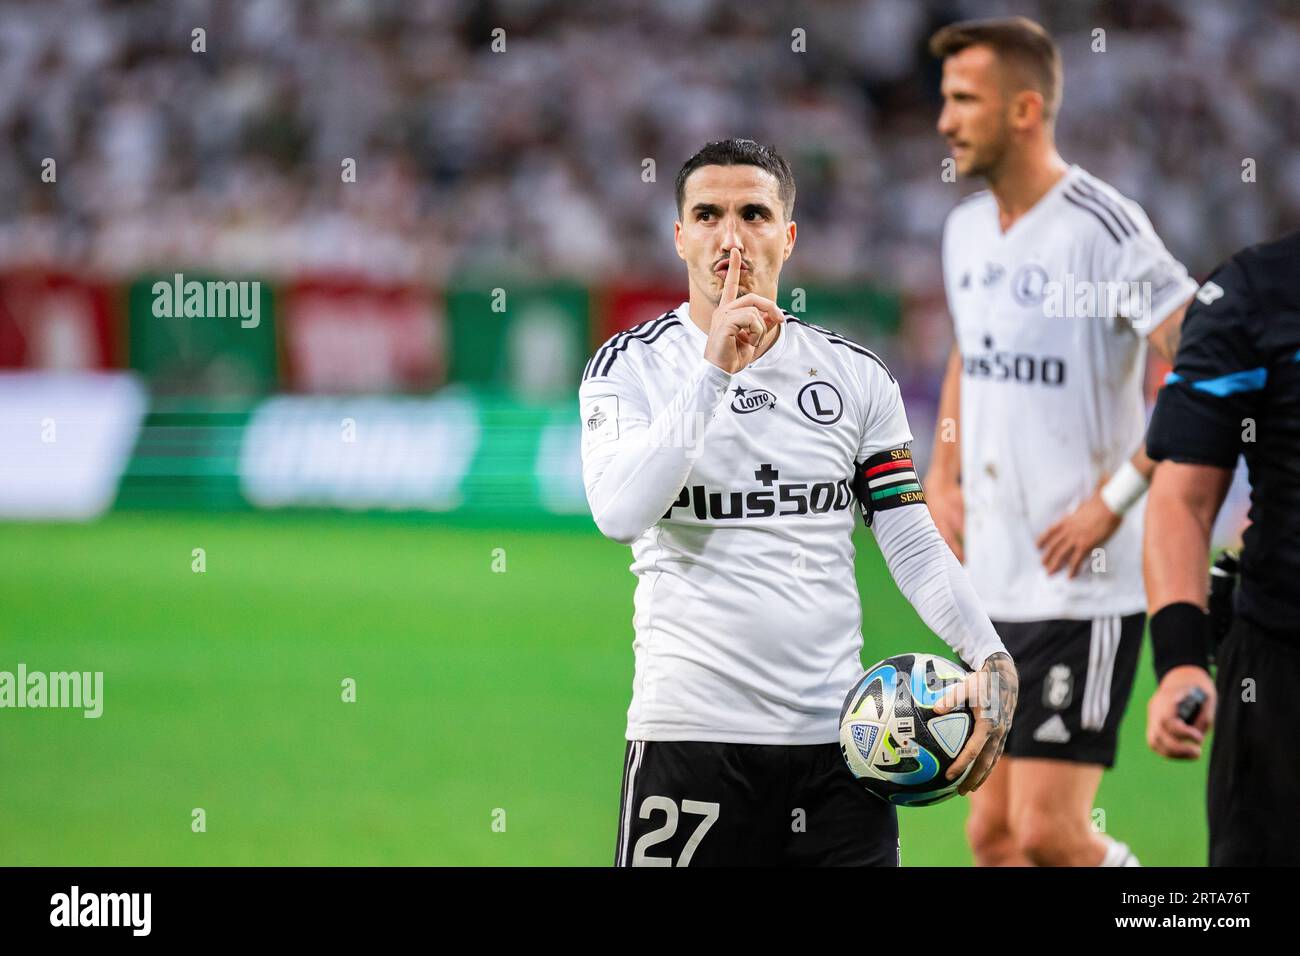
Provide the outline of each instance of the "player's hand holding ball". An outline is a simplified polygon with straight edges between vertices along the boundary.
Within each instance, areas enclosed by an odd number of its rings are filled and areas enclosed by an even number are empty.
[[[980,669],[949,690],[933,710],[935,714],[943,714],[967,705],[975,718],[975,727],[962,751],[946,773],[948,780],[957,779],[974,762],[970,773],[958,788],[958,793],[964,795],[979,788],[991,771],[1001,754],[1012,723],[1018,695],[1018,674],[1009,653],[999,652],[991,655]]]
[[[766,334],[784,321],[784,315],[775,302],[753,293],[738,297],[742,260],[739,249],[732,248],[720,301],[713,314],[704,354],[706,359],[730,374],[736,374],[756,359],[759,346]]]

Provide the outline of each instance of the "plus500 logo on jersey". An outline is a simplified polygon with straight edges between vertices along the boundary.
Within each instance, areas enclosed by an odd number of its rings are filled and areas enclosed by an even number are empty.
[[[676,501],[663,516],[665,520],[672,518],[678,509],[690,509],[684,514],[678,514],[679,518],[692,515],[699,520],[723,520],[749,518],[762,518],[825,513],[850,509],[854,500],[848,477],[835,482],[801,483],[778,482],[779,471],[767,463],[754,472],[756,480],[766,486],[763,490],[717,492],[698,485],[683,488]]]
[[[1063,358],[1048,356],[1036,356],[1025,353],[1015,353],[994,350],[992,339],[987,336],[984,340],[985,352],[963,356],[964,371],[967,376],[991,379],[995,381],[1011,381],[1028,384],[1040,383],[1052,387],[1064,385],[1066,378],[1066,366]]]

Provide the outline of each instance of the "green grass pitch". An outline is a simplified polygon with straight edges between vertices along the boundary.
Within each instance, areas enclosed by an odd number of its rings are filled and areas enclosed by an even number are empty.
[[[474,529],[360,516],[118,513],[91,525],[0,525],[0,669],[104,671],[104,715],[95,721],[70,710],[0,709],[0,865],[608,865],[612,858],[632,667],[630,551],[590,531]],[[1148,752],[1143,741],[1145,705],[1154,681],[1145,654],[1132,706],[1123,726],[1118,767],[1105,778],[1097,801],[1108,831],[1129,843],[1147,865],[1202,865],[1205,859],[1204,764],[1172,766]],[[909,649],[945,652],[894,588],[868,532],[860,532],[858,565],[868,662]],[[957,798],[937,807],[900,811],[904,865],[969,865],[963,830],[965,801]],[[356,679],[357,702],[341,701],[343,679]],[[194,548],[205,550],[206,573],[190,570]],[[193,809],[206,814],[206,832],[191,831]],[[506,572],[493,573],[494,549],[504,549]]]

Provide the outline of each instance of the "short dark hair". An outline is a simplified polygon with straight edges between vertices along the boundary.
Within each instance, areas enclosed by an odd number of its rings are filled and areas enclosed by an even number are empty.
[[[787,220],[791,219],[795,198],[795,181],[789,164],[772,146],[760,144],[752,140],[734,138],[707,144],[685,162],[677,174],[675,182],[675,196],[679,214],[683,213],[686,180],[697,169],[710,165],[751,165],[769,172],[778,181],[778,193]]]
[[[1004,18],[962,21],[947,25],[933,34],[929,41],[929,51],[935,58],[944,59],[972,46],[981,45],[990,47],[996,56],[1020,69],[1030,83],[1044,98],[1044,119],[1052,120],[1059,111],[1063,84],[1063,75],[1059,50],[1049,34],[1040,24],[1022,16]]]

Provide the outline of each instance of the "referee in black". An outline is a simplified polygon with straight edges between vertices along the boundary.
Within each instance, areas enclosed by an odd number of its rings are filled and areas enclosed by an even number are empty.
[[[1158,688],[1148,705],[1148,743],[1156,752],[1171,758],[1198,759],[1209,726],[1217,726],[1209,766],[1207,795],[1210,865],[1300,865],[1300,760],[1296,755],[1295,730],[1300,724],[1300,419],[1300,231],[1275,241],[1246,248],[1220,266],[1200,289],[1187,312],[1175,366],[1160,393],[1147,438],[1147,453],[1157,461],[1146,511],[1144,566]],[[1251,489],[1250,526],[1245,530],[1233,622],[1216,652],[1205,604],[1210,531],[1228,488],[1239,453],[1246,458]],[[1196,688],[1205,696],[1198,714],[1190,716]],[[1217,685],[1207,672],[1213,651],[1217,666]]]

